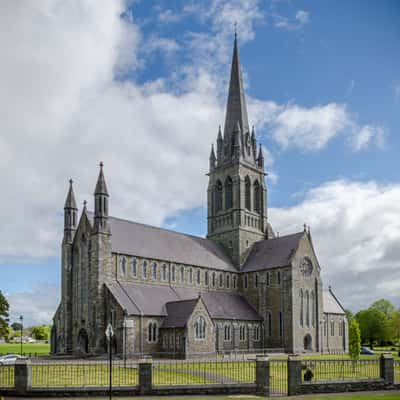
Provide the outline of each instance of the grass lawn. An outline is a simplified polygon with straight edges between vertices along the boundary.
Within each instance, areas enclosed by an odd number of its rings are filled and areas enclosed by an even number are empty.
[[[36,354],[41,355],[48,355],[50,351],[50,344],[34,343],[23,343],[22,346],[23,346],[22,351],[27,355],[32,354],[32,355]],[[7,354],[11,353],[20,354],[21,347],[19,343],[4,343],[0,345],[0,354]]]

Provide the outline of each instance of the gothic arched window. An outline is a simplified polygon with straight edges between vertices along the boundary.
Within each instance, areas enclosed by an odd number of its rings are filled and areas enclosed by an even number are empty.
[[[157,264],[155,261],[153,264],[153,279],[156,280],[157,278]]]
[[[131,263],[131,267],[132,275],[135,276],[137,275],[137,262],[136,258],[132,258]]]
[[[143,261],[143,272],[142,270],[143,274],[143,277],[146,278],[147,278],[147,261]]]
[[[271,312],[268,311],[267,313],[268,329],[268,336],[271,337],[272,335],[272,317]]]
[[[199,268],[197,271],[197,284],[200,284],[201,282],[201,271]]]
[[[307,290],[305,295],[306,305],[306,326],[309,327],[310,325],[310,298],[309,293]]]
[[[175,281],[175,265],[172,265],[171,268],[171,280],[174,281]]]
[[[215,287],[216,285],[216,274],[214,271],[212,274],[212,286]]]
[[[184,268],[185,267],[181,266],[180,271],[180,281],[183,282],[184,280]]]
[[[193,271],[191,267],[189,270],[189,282],[192,283],[193,281]]]
[[[300,326],[303,327],[304,323],[304,298],[303,291],[304,290],[300,289]]]
[[[195,338],[199,340],[200,339],[205,339],[206,337],[206,322],[204,318],[200,316],[201,317],[198,317],[195,323]]]
[[[250,179],[247,175],[246,177],[245,180],[245,208],[249,210],[251,210],[251,184]]]
[[[157,340],[158,329],[157,328],[157,323],[155,322],[150,322],[148,325],[148,341],[151,342],[156,342]]]
[[[237,286],[237,278],[234,274],[233,279],[233,288],[235,288],[236,290]]]
[[[229,273],[226,277],[226,287],[229,288],[230,288],[230,277]]]
[[[162,280],[166,281],[164,280],[166,280],[167,272],[167,268],[166,264],[163,264],[162,269]]]
[[[225,181],[225,209],[229,209],[233,207],[233,183],[231,177],[228,176]]]
[[[254,211],[258,213],[260,213],[261,209],[260,186],[258,181],[256,180],[254,184]]]
[[[208,271],[205,271],[205,285],[208,286],[209,282],[209,275]]]
[[[120,264],[121,274],[124,275],[126,274],[126,259],[123,255],[120,260]]]
[[[223,189],[221,181],[218,180],[216,184],[215,195],[215,206],[216,212],[218,212],[222,210],[222,189]]]
[[[223,287],[223,276],[221,272],[219,275],[219,286],[222,287]]]
[[[315,298],[314,291],[312,291],[311,294],[311,323],[312,327],[315,327]]]

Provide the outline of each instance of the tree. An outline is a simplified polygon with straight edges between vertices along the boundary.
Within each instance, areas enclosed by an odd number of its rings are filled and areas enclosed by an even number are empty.
[[[345,312],[348,323],[350,323],[350,322],[354,317],[354,315],[352,311],[348,309],[345,309]]]
[[[398,310],[393,312],[388,322],[389,326],[390,337],[393,342],[398,343],[400,344],[400,309]]]
[[[11,328],[15,331],[20,331],[22,327],[22,324],[18,322],[15,322],[11,324]]]
[[[349,349],[350,357],[355,360],[359,359],[361,347],[361,337],[359,325],[356,319],[353,318],[350,323],[349,330]]]
[[[9,320],[8,317],[9,316],[8,312],[9,308],[9,304],[8,302],[0,290],[0,337],[8,337],[9,332],[8,325]]]
[[[32,336],[34,339],[41,340],[48,340],[49,338],[50,333],[50,329],[48,326],[42,325],[44,326],[38,326],[32,327]]]
[[[381,299],[376,301],[370,306],[370,309],[375,309],[380,311],[388,318],[395,312],[395,308],[391,302],[385,299]]]
[[[386,317],[383,312],[375,308],[368,308],[370,309],[360,311],[355,315],[355,319],[358,321],[360,328],[361,334],[361,338],[363,343],[368,342],[372,349],[374,342],[381,342],[386,341],[389,335],[388,322]]]

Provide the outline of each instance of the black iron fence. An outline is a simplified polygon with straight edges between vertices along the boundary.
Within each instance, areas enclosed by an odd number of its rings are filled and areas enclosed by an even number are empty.
[[[394,382],[400,384],[400,360],[395,360],[394,363]]]
[[[214,384],[230,384],[255,383],[255,372],[256,364],[255,360],[251,361],[222,361],[218,360],[186,361],[158,362],[153,364],[153,385],[191,385]]]
[[[367,360],[334,359],[333,359],[327,360],[302,360],[302,371],[303,369],[302,378],[303,382],[310,381],[328,381],[337,380],[341,381],[345,380],[364,379],[375,379],[380,377],[380,363],[379,359]]]
[[[269,367],[270,368],[269,373],[269,391],[271,395],[280,396],[286,396],[288,392],[288,375],[287,360],[270,360]]]
[[[31,370],[32,372],[32,387],[50,388],[53,387],[107,387],[109,384],[109,364],[105,361],[96,361],[90,362],[86,361],[78,362],[77,361],[65,363],[40,363],[32,364]],[[114,387],[129,386],[134,386],[138,384],[138,372],[137,363],[120,361],[114,361],[112,368],[112,383]]]
[[[14,366],[12,365],[0,365],[0,388],[9,388],[14,386]]]

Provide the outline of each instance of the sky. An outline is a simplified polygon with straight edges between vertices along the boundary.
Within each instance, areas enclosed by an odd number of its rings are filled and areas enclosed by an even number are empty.
[[[50,323],[59,301],[61,275],[60,254],[63,229],[63,206],[71,177],[81,212],[83,200],[93,209],[93,193],[101,159],[110,195],[111,215],[196,235],[206,236],[206,193],[209,150],[224,119],[235,23],[246,92],[250,124],[255,126],[258,141],[263,145],[266,160],[269,222],[280,235],[297,232],[309,224],[325,287],[331,286],[345,308],[356,311],[383,297],[400,307],[400,211],[399,140],[400,112],[400,3],[396,1],[290,1],[286,0],[122,1],[9,0],[0,2],[0,88],[0,179],[2,183],[0,207],[0,288],[9,300],[12,323],[22,314],[27,325]]]

